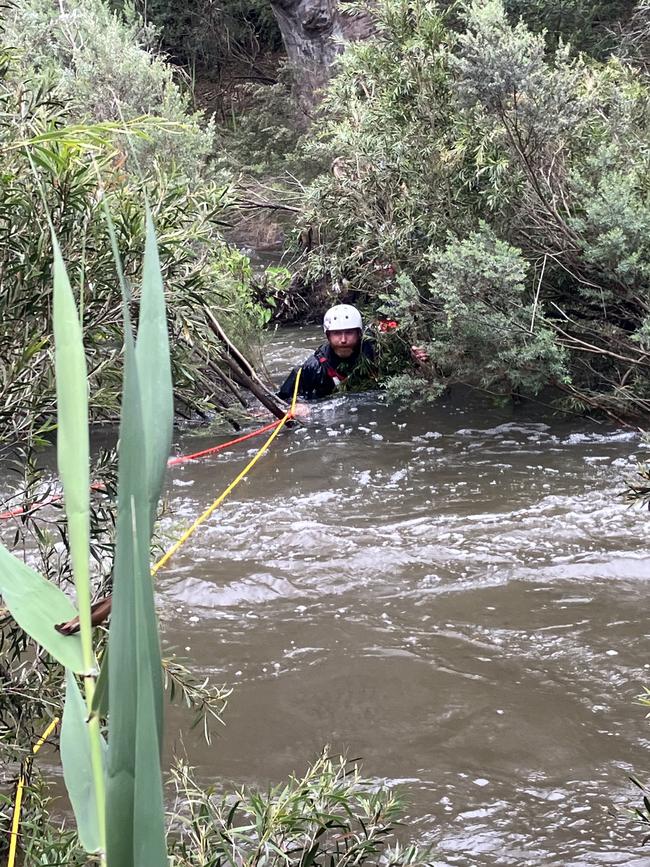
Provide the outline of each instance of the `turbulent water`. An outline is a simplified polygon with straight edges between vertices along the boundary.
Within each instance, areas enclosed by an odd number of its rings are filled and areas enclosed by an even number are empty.
[[[492,408],[479,398],[457,394],[424,410],[398,411],[374,394],[337,398],[315,405],[308,426],[285,434],[158,579],[164,638],[198,671],[234,688],[222,728],[210,748],[188,726],[188,715],[175,711],[169,725],[174,742],[183,727],[183,742],[202,779],[267,785],[305,768],[325,744],[363,758],[365,775],[399,786],[409,805],[407,835],[434,846],[436,865],[649,865],[640,830],[610,814],[638,798],[626,775],[650,771],[645,713],[633,700],[649,681],[647,605],[649,513],[627,507],[619,495],[637,460],[650,455],[638,436],[581,420],[561,421],[546,407]],[[210,459],[173,468],[169,494],[174,512],[165,529],[173,536],[233,479],[256,449],[251,442]],[[271,342],[271,367],[276,371],[303,357],[314,333],[297,332]],[[207,444],[194,436],[177,444],[185,453]]]

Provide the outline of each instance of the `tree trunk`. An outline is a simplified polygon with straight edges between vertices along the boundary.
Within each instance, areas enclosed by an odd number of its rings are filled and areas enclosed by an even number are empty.
[[[347,42],[366,38],[372,33],[372,24],[369,16],[362,14],[352,16],[343,12],[335,0],[273,0],[272,7],[279,26],[289,61],[295,67],[297,94],[303,107],[308,110],[315,105],[319,97],[319,92],[327,82],[332,64]]]

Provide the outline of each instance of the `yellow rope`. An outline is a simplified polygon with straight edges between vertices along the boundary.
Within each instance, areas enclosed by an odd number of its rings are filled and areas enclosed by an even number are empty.
[[[235,479],[203,513],[162,557],[154,565],[151,570],[153,576],[159,571],[193,534],[200,525],[206,521],[237,485],[247,474],[262,456],[277,436],[286,422],[293,417],[302,369],[298,369],[290,408],[277,427],[251,460]]]
[[[58,724],[59,718],[57,717],[52,720],[50,724],[36,744],[33,748],[33,753],[35,756],[50,735],[54,730]]]
[[[55,717],[51,722],[45,731],[32,749],[32,754],[26,761],[21,764],[21,770],[17,785],[10,837],[10,843],[7,863],[7,867],[14,867],[16,856],[20,818],[21,809],[24,789],[26,784],[28,766],[31,764],[32,757],[36,754],[59,723],[59,718]]]

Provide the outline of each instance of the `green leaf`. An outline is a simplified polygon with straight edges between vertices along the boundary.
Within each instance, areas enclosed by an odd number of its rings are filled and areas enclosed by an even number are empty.
[[[140,383],[150,391],[151,385],[147,380],[154,372],[143,362],[144,373],[139,372],[131,329],[125,283],[121,274],[125,328],[124,379],[120,434],[118,484],[118,509],[111,626],[109,633],[109,751],[107,789],[107,861],[122,867],[167,867],[160,757],[162,738],[162,680],[160,651],[150,566],[150,548],[152,521],[151,478],[162,478],[163,470],[153,461],[151,443],[147,440]],[[156,303],[145,303],[140,318],[140,328],[156,330],[148,318],[155,314]],[[116,262],[120,268],[112,226],[109,222]],[[159,459],[166,464],[168,451]],[[163,291],[160,281],[154,291]]]
[[[162,673],[157,631],[155,631],[157,659],[152,660],[150,635],[141,629],[137,635],[138,685],[138,723],[136,731],[136,768],[134,794],[134,867],[166,867],[167,855],[161,766],[162,724],[161,710],[162,686],[158,678],[153,676],[151,665],[157,665],[157,674]],[[136,588],[136,621],[148,622],[150,613],[154,615],[151,576],[149,572]],[[154,736],[158,724],[160,733],[158,741]],[[134,537],[134,546],[137,556],[138,544]]]
[[[91,595],[89,571],[90,547],[89,539],[90,531],[90,470],[88,422],[88,395],[87,370],[81,327],[74,298],[56,236],[52,231],[54,261],[53,316],[57,403],[57,464],[63,486],[73,571],[80,617],[80,631],[86,666],[91,668],[94,662],[90,606]]]
[[[66,668],[66,693],[60,740],[60,749],[65,783],[75,816],[80,842],[87,852],[96,852],[100,850],[101,844],[92,768],[90,739],[88,730],[86,706],[73,675],[70,670]],[[106,754],[106,744],[102,737],[101,742],[104,761]]]
[[[117,531],[111,626],[109,634],[109,753],[107,795],[107,861],[125,867],[157,867],[166,863],[163,814],[151,809],[163,796],[159,793],[162,710],[161,664],[153,600],[153,587],[149,565],[150,519],[149,501],[146,495],[146,451],[133,344],[127,324],[123,407],[120,440]],[[142,853],[144,860],[135,859],[136,850]],[[141,796],[145,803],[137,804]]]
[[[8,609],[19,626],[61,664],[79,674],[85,672],[80,636],[63,636],[56,631],[55,624],[67,621],[77,616],[77,612],[71,602],[58,587],[44,578],[12,554],[0,543],[0,592]]]
[[[163,484],[166,466],[171,447],[173,419],[173,397],[168,334],[163,286],[154,227],[149,207],[146,208],[146,237],[140,309],[140,318],[135,352],[140,390],[144,433],[146,442],[147,484],[152,529]]]

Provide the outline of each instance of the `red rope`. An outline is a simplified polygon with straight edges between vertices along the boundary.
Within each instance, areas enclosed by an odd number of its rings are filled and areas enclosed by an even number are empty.
[[[211,454],[216,453],[237,444],[267,432],[275,428],[280,424],[282,420],[277,420],[256,430],[224,443],[189,455],[182,455],[169,459],[167,466],[170,467]],[[59,494],[34,503],[29,507],[20,507],[0,513],[0,520],[7,520],[12,518],[30,514],[48,505],[61,501],[63,497]],[[104,490],[104,486],[100,483],[92,483],[91,490]]]
[[[192,454],[179,456],[169,459],[167,466],[170,467],[211,454],[215,453],[259,435],[271,430],[278,426],[282,420],[277,420],[247,434],[216,446]]]
[[[0,520],[5,520],[22,515],[30,514],[48,505],[62,500],[62,495],[58,495],[54,496],[48,497],[43,500],[33,503],[29,508],[25,507],[18,507],[14,509],[0,513]]]

